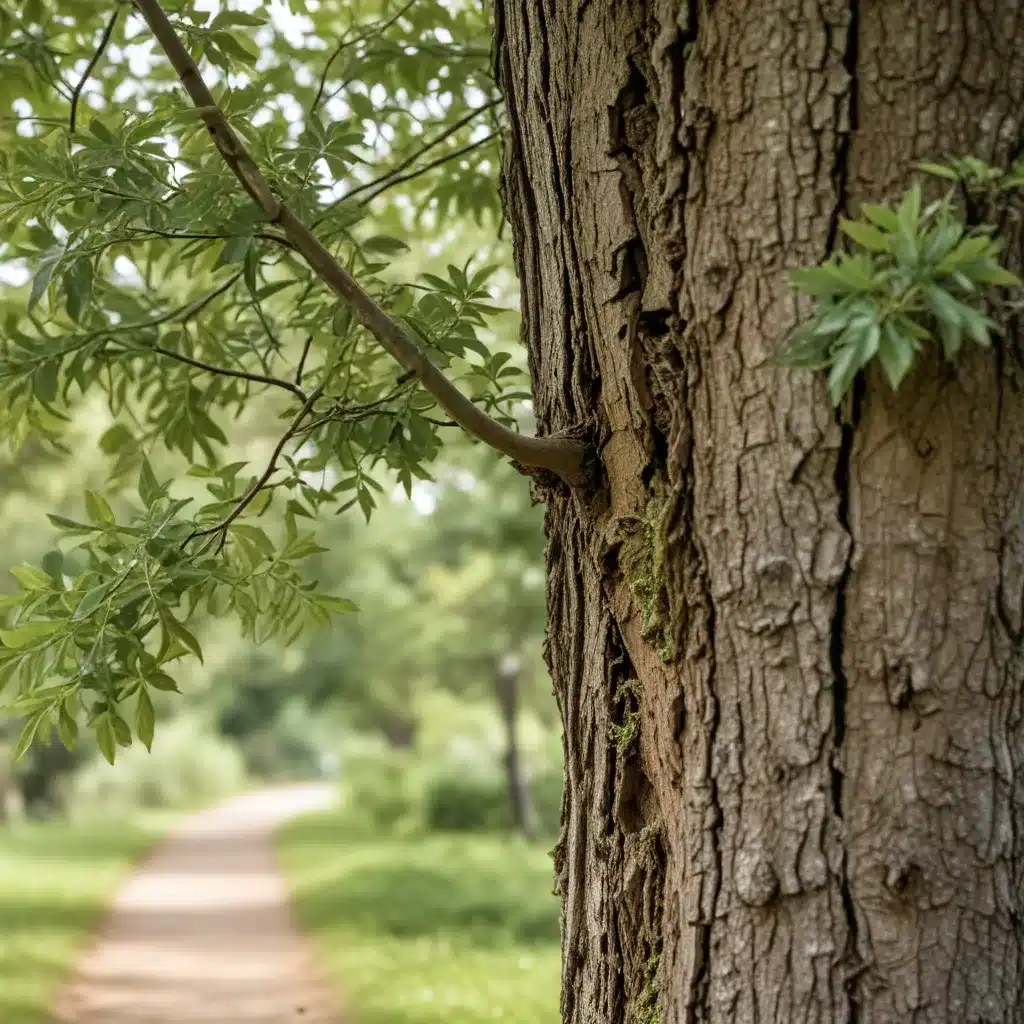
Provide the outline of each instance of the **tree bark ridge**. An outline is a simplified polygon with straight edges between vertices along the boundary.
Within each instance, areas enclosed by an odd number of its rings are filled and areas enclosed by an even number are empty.
[[[967,352],[955,369],[927,360],[895,397],[869,372],[856,405],[835,416],[817,376],[772,368],[770,358],[801,315],[787,271],[823,261],[837,243],[838,220],[862,202],[897,199],[918,161],[972,153],[1003,164],[1023,147],[1024,42],[1017,5],[1006,0],[930,4],[827,0],[818,4],[587,0],[497,4],[496,63],[510,119],[502,188],[514,235],[538,417],[548,431],[595,416],[605,488],[597,494],[555,494],[548,504],[549,660],[565,727],[566,795],[556,866],[564,905],[562,1010],[564,1022],[942,1022],[1022,1020],[1020,887],[1024,847],[1013,824],[1020,812],[1022,555],[1020,352],[1015,335],[1000,353]]]

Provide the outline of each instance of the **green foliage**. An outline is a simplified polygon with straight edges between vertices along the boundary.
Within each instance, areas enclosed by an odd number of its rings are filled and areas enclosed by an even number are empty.
[[[310,700],[310,695],[300,688],[297,692],[282,683],[281,678],[261,680],[258,685],[250,685],[250,679],[240,671],[218,680],[211,696],[218,703],[225,697],[227,705],[218,716],[219,733],[236,743],[251,776],[264,780],[307,779],[320,772],[322,748],[319,735],[332,727],[323,719],[319,705]]]
[[[75,775],[70,788],[69,805],[75,815],[101,817],[112,812],[120,816],[141,809],[173,809],[199,806],[240,791],[246,782],[244,763],[236,748],[207,729],[191,715],[183,715],[164,727],[151,753],[137,746],[119,757],[113,768],[98,757]]]
[[[947,361],[956,359],[966,339],[988,348],[998,327],[990,312],[1002,289],[1021,286],[1018,277],[999,264],[1000,243],[989,226],[968,226],[953,192],[923,207],[921,186],[914,184],[896,209],[882,204],[864,204],[857,220],[841,219],[840,226],[852,250],[837,253],[821,266],[793,271],[793,285],[812,299],[812,316],[794,332],[779,360],[783,365],[828,371],[829,398],[837,406],[849,391],[857,374],[876,358],[894,391],[912,370],[923,343],[938,343]],[[1024,178],[1024,162],[1007,174],[987,169],[978,161],[961,161],[955,166],[923,165],[927,171],[955,181],[969,173],[972,184],[999,182],[999,188],[1016,188]]]
[[[943,164],[926,162],[919,165],[921,170],[932,176],[954,182],[962,186],[970,193],[997,193],[1017,190],[1024,185],[1024,159],[1017,160],[1010,168],[1000,168],[994,167],[975,157],[968,156],[961,158],[954,158]]]
[[[213,501],[189,521],[180,516],[188,501],[169,498],[167,484],[158,484],[146,461],[137,484],[140,505],[127,523],[118,523],[108,502],[94,491],[85,494],[89,522],[81,523],[55,516],[50,518],[69,542],[66,550],[56,549],[43,560],[43,570],[27,565],[13,570],[21,590],[11,628],[0,631],[0,681],[15,683],[20,694],[10,706],[27,717],[15,756],[37,737],[47,737],[54,725],[66,747],[75,746],[79,713],[84,710],[104,757],[113,764],[117,747],[131,745],[132,729],[148,749],[154,732],[153,692],[177,689],[166,668],[185,654],[203,658],[199,641],[186,623],[201,604],[210,615],[234,611],[250,639],[291,638],[309,622],[326,623],[331,612],[348,610],[352,605],[319,592],[313,583],[304,580],[296,563],[322,550],[288,518],[284,537],[276,545],[263,529],[248,523],[231,522],[221,539],[232,541],[221,554],[211,554],[202,534],[203,524],[217,520],[222,502]],[[228,466],[208,487],[215,499],[237,468]]]
[[[509,800],[506,780],[497,771],[469,773],[466,769],[453,766],[436,773],[427,783],[424,796],[424,817],[427,828],[436,831],[453,831],[482,832],[507,830],[511,826]]]
[[[467,835],[353,838],[345,813],[314,817],[287,827],[281,841],[282,862],[291,880],[298,917],[313,938],[329,979],[338,983],[353,1014],[364,1024],[474,1024],[497,1018],[509,1024],[553,1024],[558,1018],[559,965],[558,902],[550,893],[551,863],[544,851],[501,837]]]
[[[16,569],[18,589],[0,608],[0,685],[8,688],[9,708],[26,719],[18,752],[55,729],[70,747],[84,724],[110,762],[135,737],[148,747],[159,724],[158,691],[173,690],[180,660],[203,657],[201,619],[232,614],[250,639],[293,643],[300,630],[354,606],[315,587],[302,563],[322,552],[309,527],[322,512],[374,513],[389,478],[411,492],[415,482],[429,479],[448,421],[429,394],[396,367],[238,187],[160,53],[141,60],[149,30],[128,6],[113,12],[79,0],[17,0],[0,10],[0,94],[14,102],[0,129],[0,270],[31,277],[24,286],[0,288],[0,439],[18,451],[30,440],[52,451],[67,443],[78,410],[100,396],[111,414],[98,446],[109,461],[109,484],[84,494],[81,512],[51,518],[59,539],[46,560]],[[214,15],[175,0],[165,6],[228,117],[270,183],[359,282],[486,411],[509,424],[525,393],[523,370],[499,342],[493,266],[475,260],[423,270],[423,240],[449,232],[454,217],[496,221],[499,104],[489,68],[489,26],[482,10],[430,0],[406,4],[289,5],[293,22],[225,7]],[[238,455],[236,421],[255,413],[276,439],[264,462]],[[156,473],[170,458],[180,467],[166,476]]]
[[[507,831],[512,827],[507,778],[495,767],[447,764],[433,771],[424,786],[423,807],[424,823],[429,830],[443,832],[494,832]],[[528,781],[541,835],[557,836],[561,818],[562,771],[550,768]]]
[[[342,760],[341,780],[348,819],[361,830],[377,834],[401,828],[405,830],[416,830],[421,822],[422,795],[413,771],[415,761],[412,752],[389,749],[381,744],[372,744],[346,753]]]
[[[28,823],[0,830],[0,1019],[6,1024],[39,1024],[50,1019],[58,989],[81,954],[83,945],[101,920],[117,884],[159,833],[151,827],[125,822],[112,829],[109,823],[70,825],[64,822]]]
[[[20,761],[0,771],[8,776],[8,781],[15,787],[27,817],[40,818],[58,815],[67,811],[73,777],[84,761],[83,750],[70,751],[55,737],[52,743],[35,743]],[[18,732],[16,723],[10,722],[11,735],[16,737]],[[9,759],[11,749],[2,751]]]

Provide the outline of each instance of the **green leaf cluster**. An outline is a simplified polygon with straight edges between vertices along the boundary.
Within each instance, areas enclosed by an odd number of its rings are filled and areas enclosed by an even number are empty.
[[[189,500],[171,498],[169,482],[159,482],[145,460],[137,484],[138,499],[127,521],[119,522],[109,502],[98,492],[86,491],[86,523],[51,515],[63,542],[45,557],[40,568],[24,564],[12,570],[21,592],[5,602],[16,610],[9,628],[0,630],[0,683],[17,691],[10,708],[27,716],[18,750],[24,750],[34,737],[56,725],[64,745],[73,746],[81,712],[108,760],[113,761],[117,747],[131,744],[133,732],[148,747],[153,740],[154,712],[151,691],[178,690],[167,668],[186,654],[202,659],[201,643],[188,623],[201,611],[213,616],[236,615],[246,636],[261,642],[277,636],[289,643],[307,624],[327,624],[332,613],[354,610],[351,603],[321,592],[303,574],[298,563],[325,550],[287,516],[284,536],[276,540],[254,524],[234,522],[227,529],[227,543],[220,554],[212,553],[195,526],[216,515],[222,503],[215,501],[201,508],[192,521],[183,515]],[[210,488],[216,495],[238,468],[229,467],[216,476]]]
[[[837,406],[849,391],[857,374],[876,358],[890,386],[895,390],[912,370],[923,344],[937,343],[948,361],[957,358],[966,339],[988,348],[998,327],[989,310],[998,289],[1021,286],[1018,277],[999,263],[1001,245],[988,228],[968,228],[959,217],[951,195],[923,207],[920,185],[912,185],[897,208],[881,204],[863,204],[858,220],[842,219],[839,226],[850,242],[850,251],[839,252],[819,267],[799,269],[792,273],[793,286],[812,299],[812,314],[791,336],[778,361],[784,365],[827,371],[830,400]]]
[[[973,156],[950,159],[944,163],[924,162],[919,165],[922,171],[932,176],[962,185],[969,191],[978,193],[1005,192],[1019,190],[1024,184],[1024,158],[1018,159],[1008,168],[995,167]]]

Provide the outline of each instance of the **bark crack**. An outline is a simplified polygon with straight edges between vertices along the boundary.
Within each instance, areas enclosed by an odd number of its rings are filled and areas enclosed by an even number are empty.
[[[847,591],[853,563],[853,537],[850,516],[851,477],[854,442],[865,384],[861,377],[855,383],[847,416],[837,413],[841,436],[834,477],[837,496],[837,519],[851,540],[845,566],[836,587],[829,648],[833,687],[833,757],[831,779],[833,811],[839,825],[841,850],[838,871],[838,887],[848,936],[840,967],[844,970],[843,987],[849,1024],[858,1024],[861,1015],[856,983],[859,972],[859,941],[857,916],[850,881],[844,801],[845,772],[843,760],[847,718],[848,681],[844,664]],[[859,105],[857,72],[860,23],[859,0],[850,0],[849,19],[843,63],[849,76],[847,120],[846,130],[837,148],[834,172],[836,199],[827,239],[827,254],[831,255],[837,245],[841,217],[849,211],[849,187],[852,144],[858,124]]]
[[[709,890],[702,901],[702,919],[696,930],[695,973],[691,983],[691,996],[687,1008],[686,1024],[693,1024],[711,1018],[710,995],[712,956],[712,932],[721,885],[721,867],[722,863],[721,832],[724,816],[720,802],[714,772],[713,758],[720,719],[720,711],[718,699],[709,682],[714,679],[715,621],[714,603],[709,603],[707,625],[708,655],[710,660],[707,697],[708,701],[707,748],[709,754],[708,803],[711,815],[708,839],[712,869]]]
[[[836,201],[827,233],[826,256],[831,255],[838,243],[840,219],[848,210],[849,177],[852,145],[859,124],[859,93],[858,72],[860,21],[860,0],[850,0],[849,9],[850,18],[842,63],[849,77],[846,118],[846,128],[838,144],[833,172],[836,191]]]
[[[847,972],[844,985],[850,1024],[857,1024],[859,1017],[859,1002],[854,989],[858,956],[858,924],[848,872],[848,855],[844,822],[844,784],[843,747],[846,730],[846,705],[848,685],[844,664],[846,593],[852,569],[852,541],[849,554],[836,589],[830,641],[830,660],[833,679],[833,759],[831,774],[833,811],[840,824],[841,853],[838,882],[844,917],[848,932],[845,957]],[[849,419],[841,424],[841,440],[835,472],[835,484],[838,495],[837,517],[844,530],[852,537],[849,513],[852,455],[863,382],[858,380],[854,388]]]

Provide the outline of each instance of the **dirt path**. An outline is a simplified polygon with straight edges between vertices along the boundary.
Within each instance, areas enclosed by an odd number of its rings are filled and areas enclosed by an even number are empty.
[[[272,845],[273,830],[291,816],[330,805],[332,795],[329,787],[305,786],[245,796],[188,819],[138,870],[122,888],[106,922],[59,1001],[53,1020],[59,1024],[274,1024],[301,1021],[311,1024],[337,1024],[304,944],[294,929],[285,885],[276,868]]]

